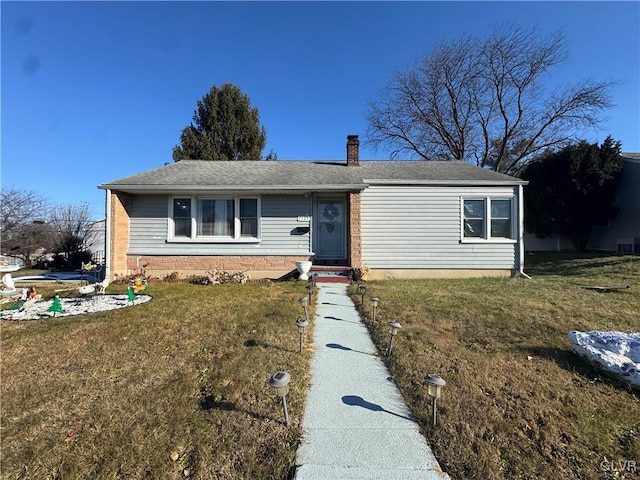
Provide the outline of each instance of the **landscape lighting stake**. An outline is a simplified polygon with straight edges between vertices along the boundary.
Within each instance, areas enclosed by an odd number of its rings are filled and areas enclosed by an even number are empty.
[[[390,358],[392,351],[392,347],[394,338],[398,332],[398,331],[401,327],[401,325],[397,322],[390,322],[389,325],[391,328],[391,336],[388,348],[387,354]]]
[[[365,306],[364,305],[364,299],[366,291],[366,286],[359,284],[357,288],[357,289],[356,293],[361,295],[361,305]]]
[[[303,340],[306,328],[309,324],[308,320],[305,320],[301,318],[296,321],[296,324],[298,328],[299,335],[299,339],[300,353],[302,353],[303,349]]]
[[[308,284],[306,288],[308,292],[308,301],[310,302],[312,301],[313,285],[311,282],[310,284]]]
[[[269,380],[269,386],[273,388],[278,396],[282,397],[283,408],[285,419],[286,425],[289,426],[289,420],[286,401],[286,396],[289,391],[288,385],[291,378],[289,373],[281,371],[273,375]]]
[[[432,423],[435,428],[436,424],[436,404],[437,398],[440,398],[441,394],[442,387],[446,386],[446,382],[439,376],[434,374],[429,374],[424,377],[424,382],[427,386],[428,393],[432,398]]]
[[[309,301],[307,297],[308,296],[304,296],[300,298],[299,301],[303,307],[305,316],[305,318],[307,321],[308,323],[309,319],[308,312],[307,308]]]
[[[373,312],[372,313],[372,321],[374,325],[376,322],[376,312],[379,300],[377,297],[374,297],[371,299]]]

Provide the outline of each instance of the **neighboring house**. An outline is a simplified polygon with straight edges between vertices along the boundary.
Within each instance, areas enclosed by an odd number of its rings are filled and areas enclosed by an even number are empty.
[[[149,275],[160,276],[174,272],[181,275],[200,274],[215,268],[231,271],[246,270],[254,277],[278,277],[295,269],[295,261],[311,259],[317,265],[368,266],[371,278],[483,275],[500,275],[522,272],[524,257],[522,211],[522,189],[526,182],[461,162],[407,161],[359,161],[359,141],[357,135],[349,135],[347,143],[347,161],[343,163],[300,161],[214,161],[186,160],[101,185],[106,192],[107,217],[106,242],[107,274],[110,278],[143,270]]]
[[[106,219],[102,219],[91,223],[88,227],[86,237],[85,247],[92,253],[92,262],[101,265],[103,265],[105,261],[105,253],[106,249],[105,245],[106,237]]]
[[[620,173],[620,179],[617,189],[615,205],[619,210],[617,217],[606,225],[594,226],[587,245],[587,250],[594,250],[616,252],[621,254],[640,253],[640,153],[623,153],[623,167]],[[574,246],[566,237],[556,234],[546,238],[538,238],[533,233],[525,232],[525,247],[527,251],[571,251],[575,250]]]
[[[623,153],[623,167],[620,174],[620,179],[617,189],[615,204],[619,210],[617,216],[606,225],[595,227],[590,236],[587,248],[593,250],[613,251],[622,254],[640,254],[640,153]]]

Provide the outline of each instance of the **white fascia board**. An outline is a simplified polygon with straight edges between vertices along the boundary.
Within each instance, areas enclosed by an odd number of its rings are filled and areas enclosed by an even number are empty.
[[[436,186],[509,186],[526,185],[530,182],[524,180],[502,181],[472,180],[399,180],[369,179],[363,179],[369,186],[376,185],[405,185],[409,186],[414,185],[423,185],[427,186],[431,185]]]
[[[321,191],[346,191],[363,190],[369,186],[366,184],[330,184],[308,185],[199,185],[130,185],[124,184],[120,185],[110,184],[98,186],[101,189],[109,189],[127,192],[165,193],[206,191],[207,192],[240,192],[247,191],[256,192],[285,191],[298,192]]]

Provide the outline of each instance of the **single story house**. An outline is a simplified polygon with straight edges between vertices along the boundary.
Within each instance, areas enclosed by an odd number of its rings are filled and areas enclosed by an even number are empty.
[[[280,161],[217,161],[185,160],[100,185],[106,192],[106,273],[110,279],[144,269],[148,275],[160,276],[175,272],[181,275],[200,274],[216,268],[229,271],[246,270],[254,278],[275,278],[295,269],[295,262],[312,260],[314,265],[365,266],[369,268],[369,278],[409,278],[447,276],[511,275],[524,272],[523,186],[527,183],[513,177],[460,162],[426,161],[360,161],[358,135],[348,135],[346,162]]]

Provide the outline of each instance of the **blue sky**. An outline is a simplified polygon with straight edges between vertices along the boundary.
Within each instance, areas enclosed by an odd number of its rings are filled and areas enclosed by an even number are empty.
[[[181,130],[190,123],[197,102],[212,86],[230,82],[239,86],[258,110],[268,135],[266,152],[273,149],[281,160],[344,160],[347,134],[358,134],[365,140],[367,101],[375,98],[394,72],[441,41],[453,40],[464,34],[486,34],[496,22],[513,22],[525,28],[535,26],[545,33],[561,30],[566,38],[570,58],[554,70],[549,80],[560,85],[588,78],[620,81],[613,91],[614,108],[607,111],[605,127],[586,136],[589,141],[601,141],[609,134],[623,143],[623,151],[640,153],[640,2],[188,2],[1,2],[1,161],[2,187],[36,191],[56,204],[88,204],[95,219],[104,217],[104,194],[97,185],[172,162],[171,149],[178,143]],[[361,147],[361,159],[386,159],[389,153]]]

